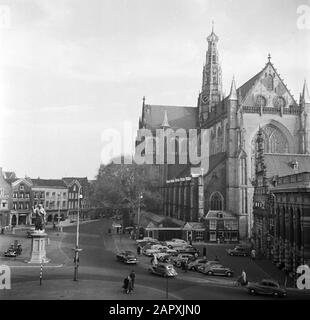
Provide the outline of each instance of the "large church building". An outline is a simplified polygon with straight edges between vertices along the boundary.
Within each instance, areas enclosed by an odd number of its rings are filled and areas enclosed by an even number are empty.
[[[163,192],[163,215],[182,220],[187,223],[197,223],[220,212],[229,219],[233,217],[237,222],[240,240],[251,237],[253,226],[253,202],[255,174],[255,162],[257,157],[258,147],[257,143],[258,131],[264,140],[264,154],[310,154],[310,99],[306,82],[297,102],[281,78],[269,55],[261,70],[242,85],[237,88],[233,78],[229,95],[224,98],[222,84],[222,71],[219,61],[218,38],[213,29],[207,39],[208,45],[205,62],[202,73],[202,85],[196,107],[184,106],[147,105],[143,100],[142,114],[139,123],[139,129],[149,129],[154,131],[159,128],[176,130],[182,128],[187,130],[194,129],[200,130],[208,128],[209,138],[200,148],[208,150],[208,164],[205,170],[189,165],[160,165],[159,169],[162,174],[161,185]],[[203,162],[200,168],[204,168]]]

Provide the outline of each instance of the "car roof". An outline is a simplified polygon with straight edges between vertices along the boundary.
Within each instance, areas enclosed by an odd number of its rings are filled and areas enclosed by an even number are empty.
[[[271,279],[262,279],[261,282],[267,282],[279,285],[278,281]]]

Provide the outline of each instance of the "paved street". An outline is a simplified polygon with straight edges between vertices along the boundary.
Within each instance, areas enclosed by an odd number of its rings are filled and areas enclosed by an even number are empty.
[[[0,240],[0,248],[2,252],[9,243],[16,239],[22,240],[25,250],[20,258],[11,260],[1,257],[0,264],[10,264],[12,272],[12,290],[0,290],[0,299],[65,299],[166,299],[166,279],[148,274],[147,269],[150,259],[141,255],[139,264],[135,266],[128,266],[116,261],[115,254],[118,248],[130,249],[135,250],[134,241],[129,239],[128,235],[116,236],[107,235],[111,221],[103,218],[103,220],[82,224],[80,228],[80,246],[83,250],[80,255],[79,281],[74,283],[73,278],[74,265],[73,260],[73,250],[76,234],[76,226],[66,227],[63,234],[48,230],[50,242],[47,248],[47,254],[51,259],[51,263],[43,267],[43,282],[41,288],[39,284],[39,266],[28,265],[24,261],[29,253],[29,247],[31,239],[27,239],[24,235],[2,236]],[[210,277],[194,272],[184,273],[178,269],[179,274],[176,279],[172,279],[168,281],[170,299],[271,299],[257,296],[249,296],[242,288],[233,286],[233,280],[219,277]],[[207,249],[209,259],[217,255],[224,264],[232,268],[238,274],[245,267],[251,281],[268,275],[262,268],[259,263],[253,262],[248,258],[227,257],[224,246],[210,246]],[[136,273],[136,288],[134,293],[130,295],[123,294],[121,288],[123,279],[133,268]],[[309,299],[310,295],[303,295],[299,292],[292,292],[289,297],[293,299]]]

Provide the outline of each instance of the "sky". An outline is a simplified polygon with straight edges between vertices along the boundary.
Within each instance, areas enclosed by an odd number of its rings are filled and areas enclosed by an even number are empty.
[[[272,62],[297,100],[305,78],[310,84],[310,29],[309,25],[310,15],[305,11],[310,5],[310,0],[215,0],[9,0],[0,2],[0,167],[7,171],[15,171],[19,177],[59,178],[65,176],[86,176],[90,179],[94,179],[101,162],[107,162],[111,156],[107,151],[105,138],[108,130],[119,132],[124,136],[123,143],[126,153],[130,148],[130,142],[134,139],[142,106],[142,96],[150,104],[196,106],[198,94],[201,88],[202,72],[207,46],[206,38],[210,33],[213,19],[215,32],[219,37],[218,48],[222,67],[224,91],[228,94],[233,74],[238,87],[263,68],[270,52]],[[123,134],[124,123],[132,129]]]

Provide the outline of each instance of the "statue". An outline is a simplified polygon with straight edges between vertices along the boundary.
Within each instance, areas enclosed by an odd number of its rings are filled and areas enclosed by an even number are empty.
[[[35,230],[37,231],[44,232],[45,227],[46,213],[45,209],[44,209],[42,204],[40,204],[35,207],[37,208],[33,208],[33,211],[35,215]]]

